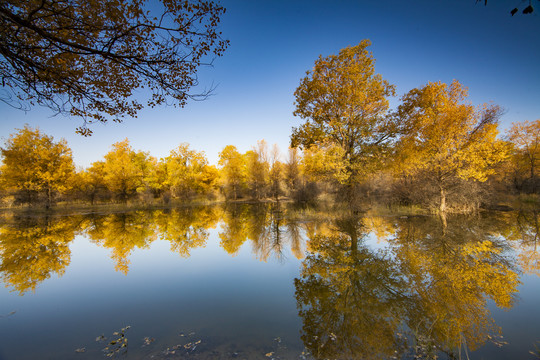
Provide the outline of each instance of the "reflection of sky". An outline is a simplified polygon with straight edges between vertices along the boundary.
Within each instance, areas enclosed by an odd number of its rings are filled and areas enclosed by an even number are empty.
[[[84,346],[89,347],[88,356],[92,354],[90,350],[99,347],[93,340],[102,333],[108,335],[126,325],[132,325],[128,335],[138,344],[144,336],[156,337],[156,347],[164,349],[180,341],[177,335],[181,332],[197,331],[207,342],[210,338],[216,343],[238,343],[238,347],[271,345],[275,336],[286,337],[300,346],[297,336],[300,324],[297,316],[293,278],[298,275],[299,263],[289,252],[285,263],[270,259],[266,262],[259,262],[252,253],[250,241],[246,242],[236,256],[230,256],[220,247],[216,229],[212,230],[206,248],[191,249],[191,257],[186,259],[170,251],[170,242],[155,240],[148,249],[134,249],[130,256],[130,272],[126,275],[114,271],[114,263],[109,256],[110,250],[93,244],[83,237],[77,237],[71,245],[71,262],[61,279],[54,275],[37,286],[36,293],[28,293],[22,297],[4,288],[0,290],[0,314],[18,311],[9,318],[0,319],[0,359],[12,359],[37,358],[46,354],[49,346],[55,357],[71,358],[75,349]],[[31,338],[32,347],[26,346]]]
[[[283,262],[272,256],[265,262],[258,261],[250,240],[246,241],[235,256],[228,255],[220,246],[219,232],[223,229],[208,229],[210,234],[206,246],[190,249],[190,258],[184,258],[170,251],[170,242],[158,240],[151,243],[147,249],[133,249],[129,256],[129,271],[127,275],[114,271],[115,263],[110,257],[112,250],[97,245],[83,236],[77,236],[70,246],[71,261],[62,278],[54,275],[37,286],[36,292],[20,296],[2,287],[0,291],[0,316],[16,311],[14,315],[0,319],[0,359],[28,359],[45,358],[49,352],[54,359],[73,358],[75,348],[87,347],[87,354],[76,354],[79,359],[101,357],[100,349],[104,346],[93,340],[101,334],[109,335],[127,325],[131,325],[128,335],[131,348],[130,358],[138,352],[145,336],[154,337],[156,341],[150,350],[162,350],[182,342],[178,334],[195,332],[194,340],[201,339],[209,347],[225,351],[252,348],[259,356],[271,351],[274,338],[280,337],[297,356],[302,350],[299,332],[302,325],[296,305],[294,279],[298,277],[301,264],[290,251],[289,242],[285,241]],[[527,354],[534,342],[540,340],[537,333],[540,316],[538,301],[540,297],[540,277],[523,275],[516,306],[508,311],[499,310],[492,302],[489,306],[496,322],[503,330],[503,340],[510,343],[501,348],[488,344],[474,354],[474,358],[505,359]],[[374,252],[390,248],[388,242],[379,240],[371,233],[362,238],[361,244]]]
[[[487,6],[474,0],[359,1],[355,0],[330,1],[314,0],[290,1],[262,0],[222,0],[222,4],[227,8],[221,27],[224,37],[230,39],[231,45],[224,57],[216,60],[213,68],[200,72],[200,81],[204,86],[218,85],[214,96],[205,102],[191,103],[184,109],[161,107],[142,111],[137,119],[128,119],[122,124],[95,125],[92,138],[83,138],[74,134],[74,129],[80,124],[79,120],[61,117],[51,118],[48,110],[37,108],[26,114],[0,104],[0,135],[4,137],[28,123],[57,138],[65,137],[73,150],[75,160],[78,165],[86,166],[102,157],[113,143],[128,137],[135,149],[150,151],[155,157],[164,157],[181,142],[189,142],[195,150],[205,150],[211,163],[216,163],[218,154],[226,144],[234,144],[243,152],[255,145],[257,140],[264,138],[270,144],[277,143],[283,151],[288,145],[291,127],[300,124],[292,115],[294,99],[293,93],[305,71],[311,69],[318,55],[336,54],[343,47],[358,44],[362,39],[371,38],[377,71],[391,83],[396,84],[398,96],[429,81],[450,82],[456,78],[470,88],[470,99],[475,104],[494,102],[507,110],[502,120],[503,128],[516,121],[534,120],[540,117],[540,66],[540,10],[529,16],[518,14],[512,18],[509,13],[512,7],[524,5],[523,1],[501,2],[490,1]],[[391,103],[394,107],[399,101],[396,97]]]

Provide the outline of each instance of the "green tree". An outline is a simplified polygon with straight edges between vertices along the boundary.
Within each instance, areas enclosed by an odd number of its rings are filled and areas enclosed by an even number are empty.
[[[4,187],[13,189],[22,196],[21,200],[25,202],[34,202],[40,194],[45,198],[47,208],[51,206],[56,194],[64,192],[68,189],[70,180],[74,174],[74,167],[71,150],[64,139],[57,142],[50,136],[43,134],[38,130],[26,126],[10,136],[0,150],[3,163],[0,169],[1,181]]]
[[[378,166],[397,130],[395,119],[386,115],[389,105],[387,97],[394,95],[394,86],[382,79],[381,75],[375,74],[374,59],[367,47],[371,44],[369,40],[363,40],[359,45],[342,49],[339,54],[318,58],[312,71],[308,71],[306,76],[295,91],[295,116],[305,119],[305,123],[293,130],[291,141],[293,147],[300,146],[307,148],[314,146],[338,146],[341,150],[346,176],[340,179],[344,184],[351,185]]]
[[[134,116],[144,106],[132,97],[135,90],[143,88],[149,92],[148,106],[156,106],[172,99],[175,105],[184,106],[188,99],[204,99],[208,93],[193,94],[190,90],[198,85],[197,72],[201,66],[210,65],[213,57],[221,56],[229,44],[216,29],[226,9],[212,1],[198,0],[162,0],[150,3],[136,0],[97,1],[75,0],[34,0],[24,1],[9,0],[0,2],[0,73],[5,89],[11,89],[0,100],[24,109],[35,104],[47,106],[57,113],[81,116],[85,122],[76,130],[83,135],[92,134],[86,123],[95,122],[120,121],[127,116]]]

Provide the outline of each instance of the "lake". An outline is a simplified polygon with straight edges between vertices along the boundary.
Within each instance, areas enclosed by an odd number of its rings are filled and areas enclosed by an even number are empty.
[[[330,207],[303,208],[285,204],[231,204],[227,205],[122,212],[43,216],[5,213],[0,217],[0,272],[3,286],[0,291],[0,359],[92,359],[107,358],[154,359],[412,359],[417,358],[540,359],[540,256],[538,246],[539,215],[535,211],[485,212],[473,215],[407,216],[372,210],[354,213]]]

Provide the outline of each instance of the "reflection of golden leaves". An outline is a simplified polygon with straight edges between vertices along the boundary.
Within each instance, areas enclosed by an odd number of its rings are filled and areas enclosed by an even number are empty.
[[[0,268],[2,279],[7,286],[12,286],[14,290],[22,294],[30,290],[34,291],[39,283],[49,278],[51,274],[55,273],[61,276],[70,262],[70,254],[69,243],[73,240],[79,219],[79,217],[64,217],[60,218],[18,218],[16,223],[5,225],[0,231],[0,253],[2,257]]]

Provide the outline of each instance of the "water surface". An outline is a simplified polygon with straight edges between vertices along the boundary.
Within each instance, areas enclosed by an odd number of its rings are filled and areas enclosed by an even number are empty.
[[[300,209],[284,204],[201,207],[64,216],[3,215],[0,232],[1,277],[4,287],[0,292],[0,359],[93,359],[97,358],[162,359],[188,358],[207,359],[321,359],[325,358],[398,359],[421,358],[534,359],[540,345],[540,294],[537,214],[533,212],[492,213],[446,217],[381,215],[371,211],[356,213],[333,209]]]

